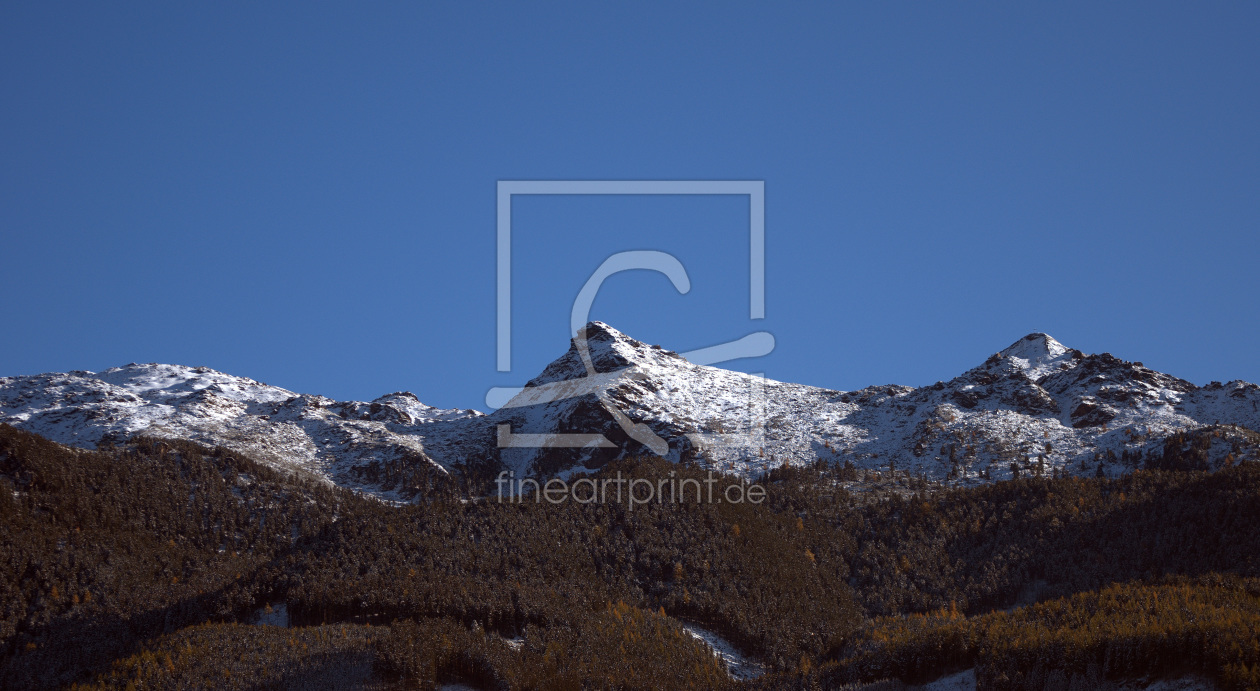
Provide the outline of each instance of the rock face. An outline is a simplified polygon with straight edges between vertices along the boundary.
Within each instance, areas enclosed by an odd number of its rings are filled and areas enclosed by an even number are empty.
[[[1200,386],[1106,354],[1086,355],[1039,333],[1028,335],[956,378],[927,387],[876,386],[849,393],[780,382],[691,363],[676,353],[637,341],[596,321],[513,400],[493,414],[432,408],[404,391],[366,402],[343,402],[293,392],[203,368],[133,364],[96,373],[82,371],[0,379],[0,420],[68,444],[89,447],[138,434],[184,438],[235,448],[268,462],[403,502],[415,496],[426,473],[448,474],[470,466],[525,475],[564,475],[599,467],[617,457],[654,453],[750,476],[780,465],[825,461],[971,483],[1007,478],[1017,473],[1115,474],[1145,464],[1173,463],[1170,448],[1193,447],[1194,468],[1257,458],[1256,435],[1240,428],[1260,429],[1260,387],[1243,382]]]

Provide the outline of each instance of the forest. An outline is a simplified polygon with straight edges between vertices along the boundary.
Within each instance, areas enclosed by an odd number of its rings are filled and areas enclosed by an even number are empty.
[[[1195,444],[1170,445],[1164,456],[1120,478],[1031,477],[968,488],[936,487],[912,480],[854,491],[850,469],[826,465],[776,470],[758,481],[768,490],[764,503],[583,504],[501,503],[435,480],[417,503],[397,506],[279,472],[236,453],[183,441],[140,437],[95,451],[72,449],[0,424],[0,688],[432,688],[456,682],[483,689],[624,688],[897,688],[970,668],[984,689],[1094,688],[1122,680],[1200,675],[1229,690],[1260,687],[1260,466],[1243,462],[1209,473],[1194,462]],[[715,631],[767,669],[760,678],[737,682],[684,624]],[[610,464],[599,472],[646,478],[701,477],[700,468],[640,457]],[[259,615],[283,611],[286,626],[259,626]]]

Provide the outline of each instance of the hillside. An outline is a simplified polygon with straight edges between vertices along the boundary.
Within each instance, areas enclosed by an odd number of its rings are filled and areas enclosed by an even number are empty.
[[[233,451],[149,438],[97,451],[74,450],[0,424],[0,683],[3,688],[53,688],[75,681],[110,688],[290,688],[463,683],[478,688],[830,688],[885,679],[919,683],[970,668],[987,689],[1042,688],[1047,678],[1090,688],[1193,674],[1235,690],[1260,684],[1256,617],[1260,615],[1260,464],[1242,463],[1216,472],[1152,470],[1121,478],[1024,479],[908,496],[896,491],[854,495],[836,487],[837,471],[820,467],[777,471],[766,481],[766,503],[598,504],[471,501],[439,496],[426,504],[395,506],[277,472]],[[614,462],[604,470],[652,480],[700,470],[647,459]],[[699,638],[701,631],[765,673],[740,683]]]

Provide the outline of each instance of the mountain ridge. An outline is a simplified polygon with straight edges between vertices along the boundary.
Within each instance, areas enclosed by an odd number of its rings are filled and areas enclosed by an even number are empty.
[[[1220,423],[1260,429],[1260,386],[1240,381],[1202,386],[1106,354],[1088,355],[1039,332],[1027,335],[955,378],[924,387],[882,385],[847,392],[777,381],[690,362],[674,351],[642,343],[606,324],[591,321],[569,347],[502,408],[491,413],[431,407],[409,392],[394,392],[370,401],[342,401],[288,390],[203,367],[134,363],[96,373],[83,371],[0,378],[0,421],[71,445],[87,447],[124,440],[134,434],[181,438],[234,448],[273,465],[402,502],[416,497],[415,473],[458,474],[472,467],[521,475],[566,476],[596,469],[614,458],[653,453],[752,478],[783,464],[802,465],[820,460],[884,474],[904,472],[950,482],[981,483],[1022,474],[1119,474],[1166,453],[1170,441]],[[1256,456],[1247,435],[1218,428],[1202,455],[1210,468]]]

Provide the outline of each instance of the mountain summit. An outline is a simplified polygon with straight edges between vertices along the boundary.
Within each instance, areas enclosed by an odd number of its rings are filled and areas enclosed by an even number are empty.
[[[562,356],[548,365],[540,374],[527,385],[532,387],[587,376],[591,374],[608,374],[632,367],[648,367],[668,365],[670,359],[681,360],[682,356],[657,346],[650,346],[634,339],[603,322],[589,322],[582,330],[582,338],[572,338],[569,350]],[[582,354],[584,346],[594,372],[588,370]]]
[[[1021,358],[1031,360],[1057,357],[1068,352],[1068,348],[1046,333],[1031,333],[999,352],[1002,356]]]
[[[571,346],[503,407],[491,414],[429,407],[407,392],[391,393],[369,402],[343,401],[294,392],[204,368],[137,363],[96,373],[83,371],[0,378],[0,421],[73,445],[87,447],[124,440],[134,434],[188,439],[238,449],[274,466],[319,477],[395,500],[409,500],[419,491],[418,476],[479,470],[550,476],[593,470],[620,456],[650,454],[753,476],[783,464],[838,463],[885,473],[904,472],[965,483],[984,482],[1023,473],[1116,473],[1190,453],[1200,468],[1257,456],[1254,429],[1260,428],[1260,387],[1239,381],[1202,387],[1107,354],[1085,355],[1040,332],[1027,335],[960,376],[922,388],[888,385],[846,392],[781,382],[693,363],[677,353],[636,340],[606,324],[591,321]]]
[[[1028,335],[999,352],[1000,356],[1011,359],[1022,368],[1029,378],[1035,381],[1044,375],[1059,368],[1069,360],[1075,352],[1078,356],[1080,351],[1073,351],[1045,333],[1033,333]]]

